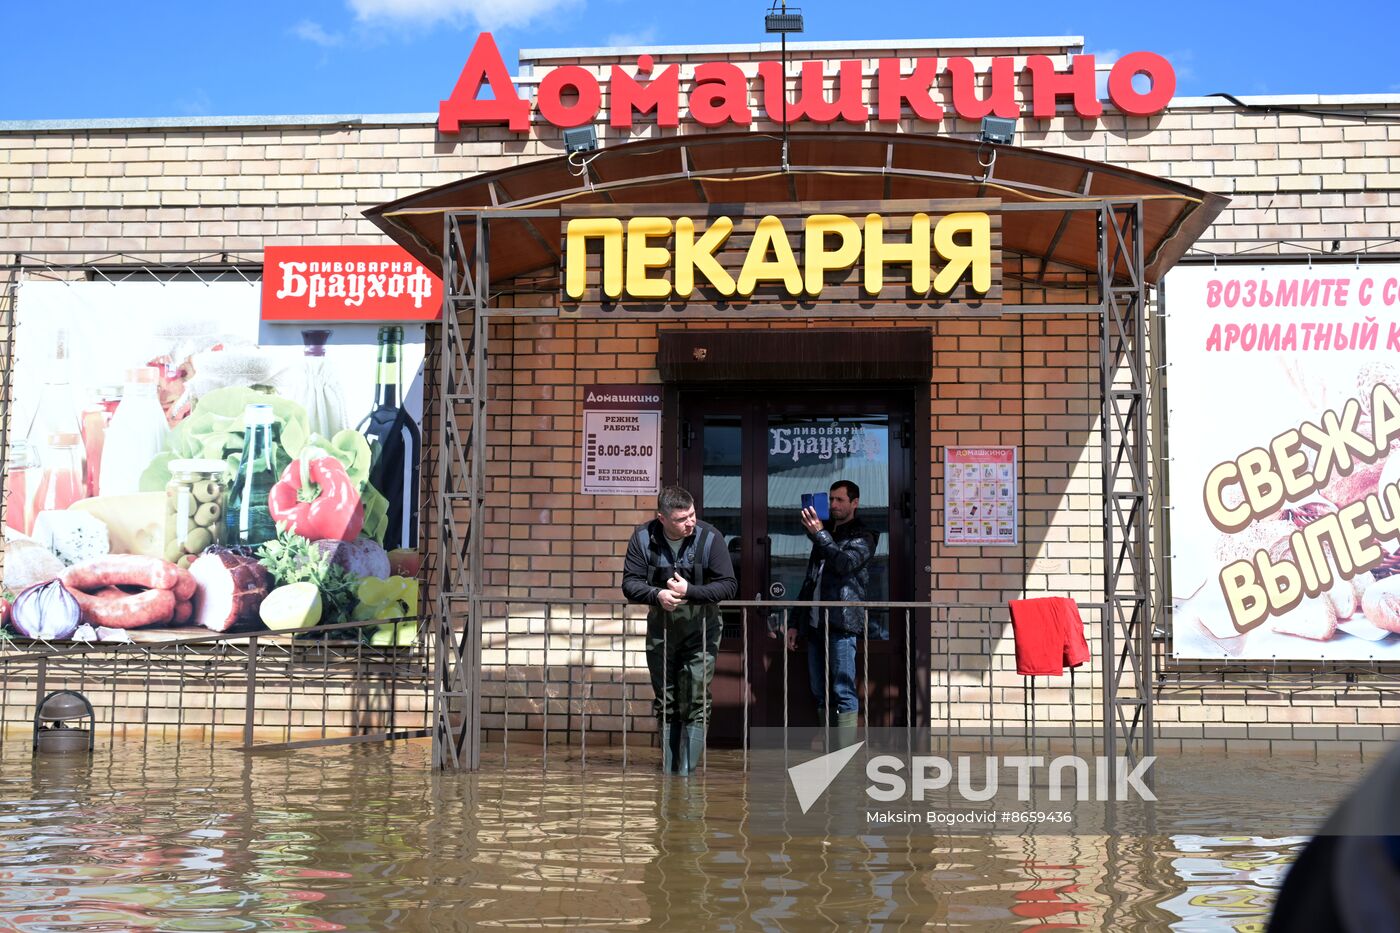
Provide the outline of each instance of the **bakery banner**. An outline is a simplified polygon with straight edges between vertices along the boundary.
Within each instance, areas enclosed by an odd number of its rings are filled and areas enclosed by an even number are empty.
[[[1305,660],[1400,659],[1400,315],[1400,264],[1354,264],[1178,267],[1167,278],[1165,297],[1173,645],[1176,657]]]
[[[324,624],[417,616],[419,466],[421,461],[423,325],[289,325],[261,321],[259,283],[166,283],[26,282],[19,285],[4,501],[4,616],[10,637],[150,641],[222,631],[300,631]],[[360,631],[380,646],[413,643],[416,624],[390,622]]]

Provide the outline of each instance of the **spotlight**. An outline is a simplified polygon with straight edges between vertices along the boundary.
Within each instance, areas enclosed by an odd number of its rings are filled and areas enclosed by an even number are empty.
[[[577,153],[583,153],[598,150],[598,139],[595,127],[590,125],[564,130],[563,136],[564,146],[567,155],[571,156]]]
[[[767,33],[776,34],[803,33],[804,29],[804,23],[802,13],[796,7],[789,11],[784,3],[780,11],[770,11],[765,17],[765,29]]]
[[[1013,142],[1016,129],[1016,119],[991,116],[987,116],[982,119],[979,137],[979,142],[1005,145]]]

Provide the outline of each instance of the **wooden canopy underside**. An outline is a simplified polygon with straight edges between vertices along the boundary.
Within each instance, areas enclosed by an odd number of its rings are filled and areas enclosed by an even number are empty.
[[[705,213],[763,202],[877,202],[991,197],[1003,200],[1004,301],[1007,305],[1097,303],[1100,207],[1107,201],[1142,201],[1143,256],[1147,282],[1155,285],[1227,205],[1227,198],[1139,172],[1039,150],[990,145],[939,136],[852,132],[791,132],[788,171],[781,169],[782,136],[755,133],[695,135],[632,143],[592,152],[584,173],[562,156],[464,179],[370,209],[365,215],[430,268],[439,267],[444,249],[444,213],[493,209],[490,242],[490,278],[495,282],[526,275],[558,276],[561,251],[560,221],[536,211],[585,204],[707,204]],[[532,216],[512,218],[507,213],[527,209]],[[996,152],[990,172],[982,165]]]

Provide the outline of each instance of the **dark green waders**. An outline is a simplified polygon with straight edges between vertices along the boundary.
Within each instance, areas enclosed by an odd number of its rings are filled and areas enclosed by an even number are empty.
[[[718,613],[711,607],[692,607],[695,612],[653,613],[647,622],[646,655],[654,693],[654,711],[661,734],[663,754],[662,770],[669,773],[690,774],[701,764],[704,754],[706,730],[710,714],[710,687],[714,674],[722,628]]]

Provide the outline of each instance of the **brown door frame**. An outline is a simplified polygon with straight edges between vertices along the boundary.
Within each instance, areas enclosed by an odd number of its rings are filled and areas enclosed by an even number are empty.
[[[891,415],[891,444],[907,441],[908,455],[890,458],[891,487],[906,493],[891,503],[891,557],[904,553],[905,560],[890,560],[889,593],[910,592],[912,601],[926,603],[930,600],[929,573],[932,527],[921,522],[921,516],[930,516],[931,457],[919,455],[929,450],[930,401],[926,383],[867,383],[858,388],[833,389],[830,383],[809,384],[786,382],[718,385],[711,383],[667,383],[663,402],[662,451],[666,482],[680,482],[694,493],[704,518],[702,459],[684,455],[687,447],[699,441],[698,428],[691,423],[696,414],[727,412],[741,417],[748,438],[755,418],[776,410],[826,395],[835,405],[820,410],[820,414],[854,413],[875,403]],[[928,691],[920,686],[929,683],[931,644],[928,612],[915,612],[911,618],[910,673],[913,696],[908,698],[914,724],[928,725],[930,713]],[[752,580],[760,566],[755,547],[767,537],[766,515],[755,508],[755,521],[743,529],[741,556],[749,571],[741,576],[740,600],[754,599]],[[753,650],[755,636],[766,637],[766,620],[761,613],[750,613],[750,670],[745,673],[746,687],[753,692],[750,701],[773,693],[765,688],[768,678],[761,668],[761,652]],[[766,482],[766,454],[760,462],[753,442],[743,448],[741,474],[750,486]],[[765,489],[744,489],[743,501],[753,503],[767,495]],[[890,613],[891,628],[902,624],[901,613]],[[798,673],[805,684],[805,670]]]

